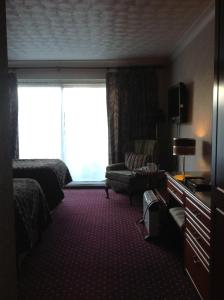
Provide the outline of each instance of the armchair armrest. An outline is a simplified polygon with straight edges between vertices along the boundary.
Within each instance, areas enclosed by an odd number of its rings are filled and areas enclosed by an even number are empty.
[[[120,170],[124,170],[127,169],[124,162],[120,162],[122,163],[118,163],[112,164],[106,167],[106,171]]]

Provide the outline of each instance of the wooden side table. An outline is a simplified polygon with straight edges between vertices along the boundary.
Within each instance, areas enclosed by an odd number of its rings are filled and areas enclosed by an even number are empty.
[[[136,178],[139,178],[139,180],[143,180],[143,187],[145,190],[150,189],[158,188],[161,184],[164,184],[164,180],[166,179],[165,172],[164,170],[160,170],[153,172],[149,171],[145,169],[138,169],[134,171]]]
[[[131,200],[133,195],[139,193],[143,193],[147,190],[149,190],[162,187],[165,183],[166,178],[164,170],[160,170],[155,172],[151,172],[147,170],[142,168],[143,169],[138,169],[134,171],[133,170],[134,179],[132,188],[130,196],[130,202],[132,202]]]

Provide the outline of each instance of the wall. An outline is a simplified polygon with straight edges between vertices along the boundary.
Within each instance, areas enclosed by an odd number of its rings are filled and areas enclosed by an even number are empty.
[[[194,171],[198,170],[203,171],[210,171],[211,165],[211,145],[212,123],[212,110],[214,63],[214,19],[212,19],[194,39],[172,61],[171,70],[171,79],[170,86],[181,81],[185,83],[187,87],[189,95],[189,101],[188,122],[181,125],[180,136],[183,137],[196,138],[196,156],[191,156],[186,158],[186,170]],[[175,136],[175,126],[173,126],[172,134]]]
[[[12,173],[11,162],[10,139],[8,138],[10,134],[9,121],[9,107],[7,83],[7,57],[6,34],[5,9],[5,1],[1,0],[0,3],[0,77],[0,139],[1,143],[0,152],[0,299],[8,299],[12,300],[16,299],[16,267],[15,246],[14,223],[14,204],[12,194]]]

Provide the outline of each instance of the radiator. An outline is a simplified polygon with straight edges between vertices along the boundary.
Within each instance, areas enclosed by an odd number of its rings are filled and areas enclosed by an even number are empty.
[[[145,191],[143,195],[143,221],[145,225],[148,235],[144,238],[147,239],[153,237],[157,237],[159,234],[160,229],[159,210],[159,201],[157,197],[153,191],[149,190],[150,191]]]

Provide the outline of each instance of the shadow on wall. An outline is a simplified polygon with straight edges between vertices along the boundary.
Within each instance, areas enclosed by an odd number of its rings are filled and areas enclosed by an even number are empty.
[[[212,147],[210,142],[206,141],[203,141],[202,144],[202,154],[203,158],[207,165],[211,165],[211,151]]]

